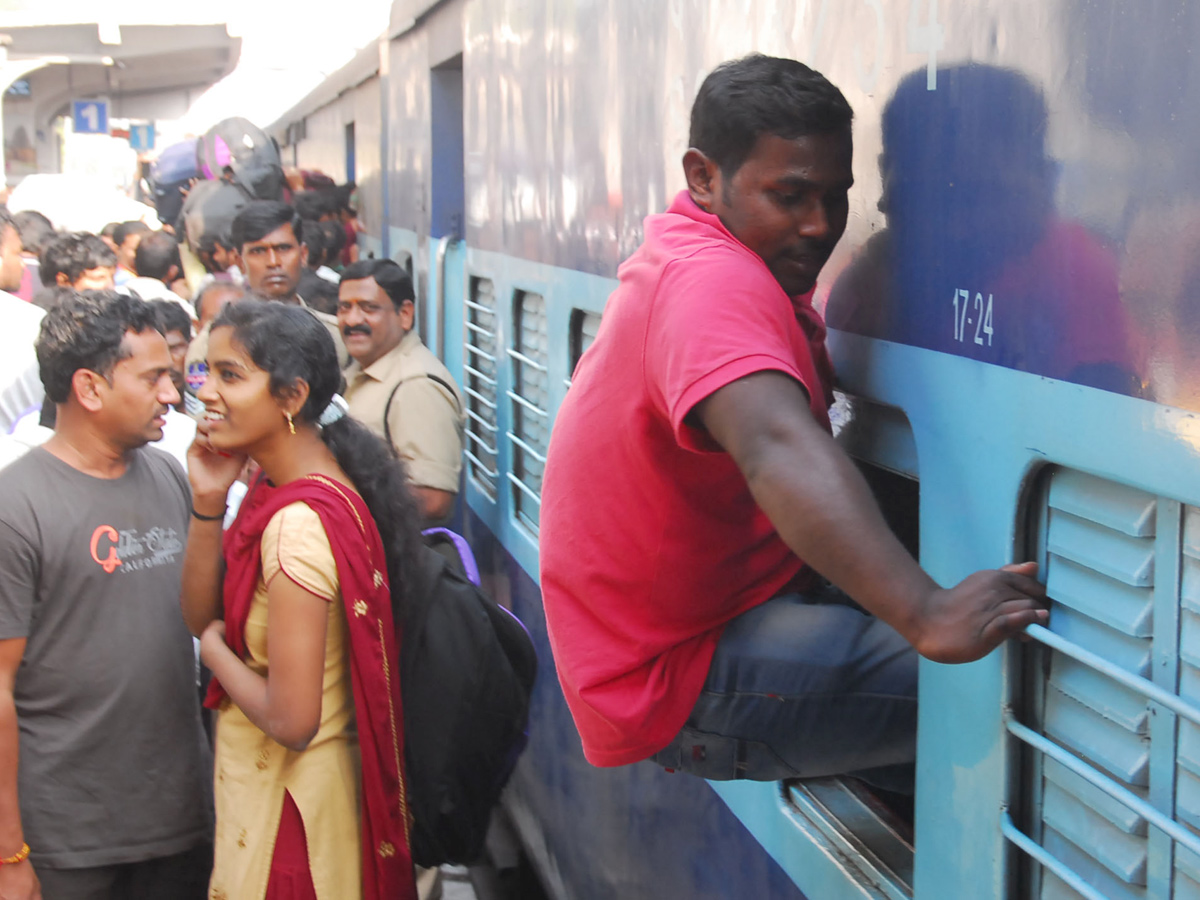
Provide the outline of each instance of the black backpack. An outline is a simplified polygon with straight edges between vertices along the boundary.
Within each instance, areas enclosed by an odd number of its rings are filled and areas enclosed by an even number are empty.
[[[411,837],[413,862],[423,867],[476,862],[482,851],[491,813],[527,741],[527,721],[537,662],[532,640],[520,620],[482,593],[469,547],[461,537],[445,529],[430,529],[420,551],[420,561],[403,617],[403,641],[399,654],[405,733],[408,805],[414,821]]]

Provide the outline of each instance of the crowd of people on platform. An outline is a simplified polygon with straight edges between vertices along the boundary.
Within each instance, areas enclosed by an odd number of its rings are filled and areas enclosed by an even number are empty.
[[[40,212],[0,213],[0,614],[0,898],[405,898],[438,894],[437,873],[414,870],[408,850],[392,595],[401,595],[420,528],[446,522],[455,510],[465,412],[456,381],[417,335],[411,274],[390,259],[360,258],[348,189],[330,187],[293,193],[291,203],[250,198],[224,228],[192,243],[186,222],[155,230],[141,222],[114,223],[97,233],[61,232]]]

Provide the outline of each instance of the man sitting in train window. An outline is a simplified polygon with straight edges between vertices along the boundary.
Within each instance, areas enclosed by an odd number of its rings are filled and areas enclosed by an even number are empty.
[[[414,290],[411,278],[403,268],[389,259],[365,259],[347,266],[340,282],[337,317],[347,349],[353,360],[345,373],[347,384],[345,395],[351,415],[390,442],[404,461],[426,524],[436,524],[450,519],[457,493],[463,446],[464,409],[459,390],[445,365],[423,344],[414,327]]]
[[[859,472],[829,434],[832,367],[824,345],[825,327],[810,303],[817,276],[845,229],[852,176],[851,109],[841,93],[820,74],[795,61],[755,55],[720,66],[706,78],[692,109],[690,145],[682,160],[687,185],[665,213],[647,218],[644,243],[622,267],[596,340],[578,365],[551,438],[541,506],[541,587],[558,674],[590,762],[607,767],[648,759],[711,779],[813,777],[852,773],[884,789],[911,792],[915,754],[917,654],[942,662],[973,661],[1047,614],[1033,563],[977,573],[945,590],[920,568],[889,529]]]
[[[938,69],[938,91],[928,91],[925,67],[905,77],[883,111],[880,168],[884,188],[880,205],[889,226],[875,235],[833,288],[825,314],[830,327],[967,357],[1023,371],[1128,394],[1142,391],[1128,319],[1120,298],[1116,255],[1080,223],[1063,219],[1055,210],[1056,163],[1047,155],[1048,112],[1042,92],[1019,71],[974,63]]]

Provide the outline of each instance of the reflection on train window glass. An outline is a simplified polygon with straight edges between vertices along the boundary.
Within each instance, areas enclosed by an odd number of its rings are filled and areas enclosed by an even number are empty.
[[[496,301],[493,282],[487,278],[472,277],[464,318],[464,385],[467,396],[466,455],[469,475],[478,488],[492,500],[496,500],[498,487],[497,420],[498,403],[497,382],[497,336]]]
[[[542,478],[549,435],[548,334],[545,297],[532,292],[516,291],[514,297],[514,347],[508,351],[512,362],[512,391],[508,394],[512,405],[512,429],[508,434],[512,447],[512,466],[508,477],[512,484],[514,513],[519,521],[536,534],[538,528]]]
[[[570,371],[572,375],[583,353],[590,347],[596,336],[601,320],[600,314],[580,309],[572,309],[570,324]],[[570,386],[570,377],[566,384]]]
[[[1019,829],[1055,863],[1051,866],[1028,861],[1016,894],[1023,897],[1048,898],[1084,896],[1068,885],[1075,878],[1107,897],[1200,898],[1200,781],[1200,726],[1148,698],[1157,689],[1176,696],[1194,709],[1200,699],[1200,509],[1067,468],[1048,472],[1032,505],[1034,545],[1053,602],[1049,627],[1054,645],[1031,648],[1027,658],[1030,689],[1014,734],[1023,744]]]

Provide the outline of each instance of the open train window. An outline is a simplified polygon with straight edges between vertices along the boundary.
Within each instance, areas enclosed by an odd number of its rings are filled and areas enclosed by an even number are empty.
[[[570,316],[569,335],[570,364],[569,371],[572,376],[577,365],[584,352],[590,347],[596,336],[600,325],[601,314],[581,309],[573,309]],[[570,386],[570,375],[567,380],[567,385]]]
[[[541,294],[519,290],[513,294],[513,345],[508,351],[512,366],[512,390],[507,394],[511,403],[512,429],[507,434],[512,450],[512,464],[508,477],[511,484],[514,514],[519,522],[536,535],[538,529],[542,479],[550,430],[549,414],[548,335],[546,301]]]
[[[866,882],[886,886],[883,896],[912,896],[913,851],[912,808],[907,800],[874,791],[855,779],[835,777],[784,783],[784,797],[792,813],[804,819],[806,827],[819,832],[824,842],[853,857]],[[911,554],[919,560],[919,488],[916,449],[911,426],[901,410],[839,393],[831,415],[837,440],[855,462],[873,492],[890,527]]]

